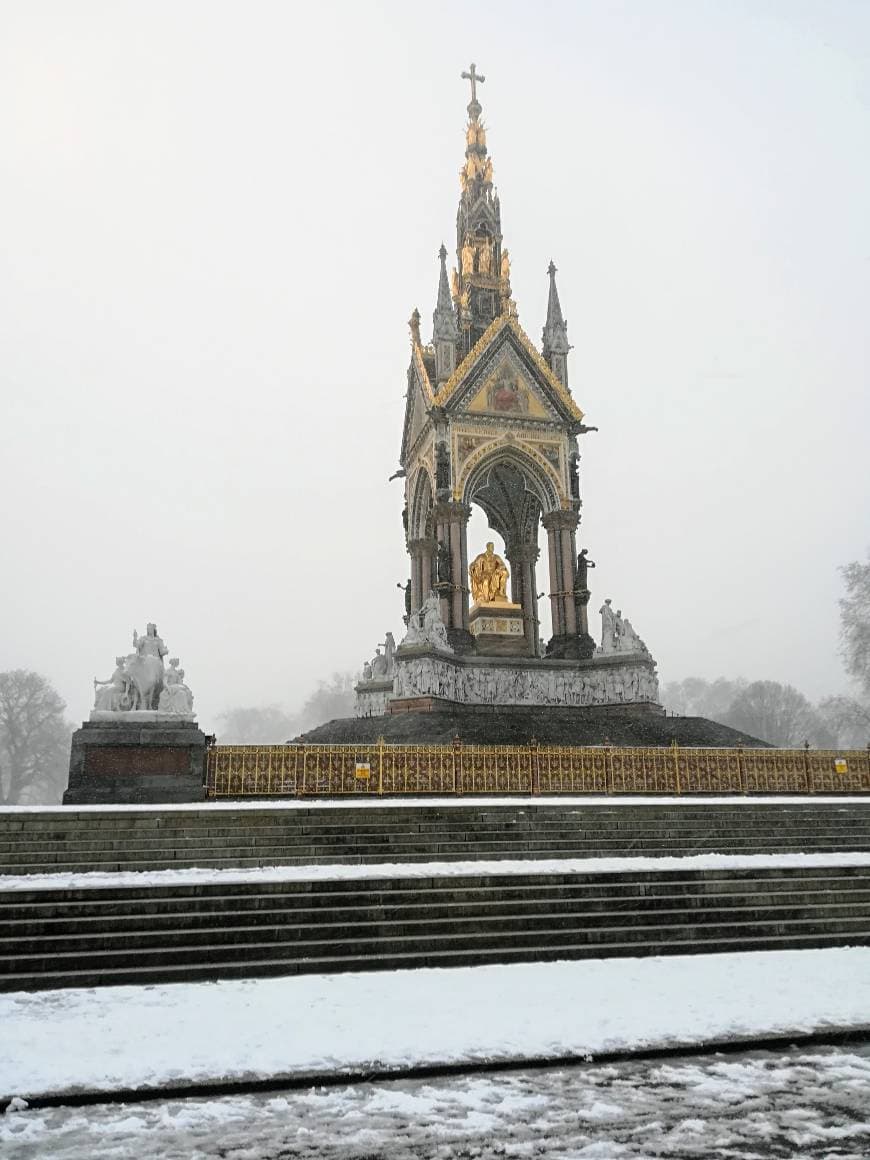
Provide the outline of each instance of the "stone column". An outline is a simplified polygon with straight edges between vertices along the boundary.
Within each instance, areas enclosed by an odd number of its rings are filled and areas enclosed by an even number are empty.
[[[435,506],[433,513],[437,529],[438,540],[448,546],[450,553],[451,576],[449,590],[441,590],[442,617],[448,629],[448,636],[453,647],[460,652],[468,651],[473,641],[468,626],[467,531],[467,523],[471,513],[468,505],[449,500],[441,500]]]
[[[539,548],[533,544],[515,544],[506,549],[506,554],[511,567],[511,595],[513,602],[522,604],[525,638],[529,656],[536,656],[538,644],[538,621],[535,564],[539,555]]]
[[[542,521],[548,535],[550,574],[550,594],[553,629],[553,635],[548,646],[548,655],[565,658],[577,656],[577,620],[574,599],[574,584],[576,563],[574,553],[575,539],[579,516],[575,511],[558,510],[544,514]]]
[[[412,613],[418,610],[425,599],[432,584],[432,562],[435,549],[435,541],[429,538],[408,541],[408,548],[411,559],[411,609]]]

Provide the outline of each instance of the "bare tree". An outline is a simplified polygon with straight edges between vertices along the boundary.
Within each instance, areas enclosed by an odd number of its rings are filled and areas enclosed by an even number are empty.
[[[772,744],[785,747],[797,747],[806,741],[822,747],[830,747],[834,740],[808,699],[792,686],[770,681],[758,681],[750,684],[738,694],[731,706],[724,723]]]
[[[301,730],[306,730],[335,719],[354,716],[354,688],[357,678],[351,672],[333,673],[330,681],[320,681],[316,689],[307,699],[301,711]]]
[[[719,678],[712,682],[698,677],[689,677],[679,682],[667,682],[662,691],[662,703],[671,712],[686,716],[699,716],[723,723],[736,696],[748,685],[744,678],[733,679]]]
[[[845,748],[861,748],[870,744],[870,706],[854,698],[843,696],[834,696],[822,700],[818,707],[818,713],[835,738],[835,746]]]
[[[218,715],[218,721],[222,723],[218,737],[220,744],[276,744],[289,740],[299,729],[299,718],[277,705],[258,707],[241,707],[229,709]]]
[[[67,783],[72,726],[64,720],[65,703],[46,678],[35,672],[24,670],[14,670],[0,673],[0,803],[7,804],[59,803]]]
[[[847,672],[859,685],[865,698],[870,699],[870,554],[867,564],[854,561],[841,568],[846,588],[846,596],[840,599],[842,652]]]

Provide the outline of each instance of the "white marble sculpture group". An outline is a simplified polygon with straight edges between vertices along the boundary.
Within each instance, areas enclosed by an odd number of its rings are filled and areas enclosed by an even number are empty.
[[[441,616],[439,596],[431,589],[419,610],[409,615],[407,631],[399,647],[426,645],[439,651],[450,653],[454,652],[448,641],[447,631]]]
[[[107,681],[94,680],[95,698],[91,719],[125,718],[131,714],[193,719],[193,694],[184,681],[185,671],[179,667],[179,658],[169,658],[169,670],[165,668],[164,659],[168,651],[154,624],[149,623],[143,636],[133,631],[133,653],[116,657],[116,669]]]
[[[648,654],[647,646],[634,630],[628,618],[623,618],[621,610],[613,612],[611,599],[607,598],[599,611],[602,618],[602,638],[600,647],[597,651],[603,654],[614,653],[641,653]]]

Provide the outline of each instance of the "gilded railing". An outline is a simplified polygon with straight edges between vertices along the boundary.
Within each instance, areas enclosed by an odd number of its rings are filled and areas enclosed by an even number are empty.
[[[870,793],[870,750],[845,751],[658,747],[569,747],[540,745],[514,746],[449,744],[395,745],[382,741],[361,745],[326,745],[212,746],[207,755],[206,786],[209,797],[391,795],[525,795],[615,793],[622,794],[811,793]]]

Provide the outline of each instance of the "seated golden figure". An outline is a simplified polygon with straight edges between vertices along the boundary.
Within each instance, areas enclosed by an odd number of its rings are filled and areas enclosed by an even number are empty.
[[[486,550],[475,558],[469,568],[472,596],[475,604],[508,603],[506,588],[509,572],[502,558],[494,553],[494,544],[490,541],[486,546]]]

